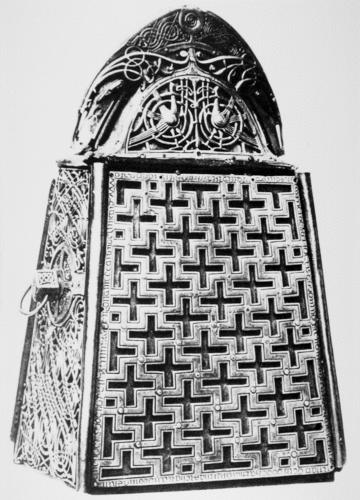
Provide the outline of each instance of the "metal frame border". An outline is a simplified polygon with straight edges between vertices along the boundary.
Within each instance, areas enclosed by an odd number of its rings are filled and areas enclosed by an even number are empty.
[[[330,425],[332,441],[334,452],[334,466],[336,471],[340,471],[345,463],[346,457],[346,452],[339,394],[335,366],[330,330],[322,264],[319,241],[317,224],[316,220],[310,173],[300,173],[297,175],[301,205],[304,221],[311,271],[313,278],[314,294],[317,313],[318,311],[317,324],[319,335],[323,374],[325,393],[328,406],[328,417]]]
[[[91,227],[89,241],[89,257],[92,262],[89,267],[88,308],[91,319],[88,323],[85,359],[87,373],[84,388],[91,391],[83,402],[81,418],[80,461],[80,479],[81,489],[90,494],[111,494],[195,490],[264,485],[271,485],[333,481],[335,471],[340,471],[345,461],[345,446],[340,405],[330,333],[316,221],[309,173],[296,173],[295,168],[287,164],[275,165],[265,162],[260,165],[256,162],[221,162],[202,159],[194,164],[194,160],[167,160],[136,158],[108,158],[104,163],[99,161],[92,166],[93,184],[93,196],[90,201]],[[94,486],[92,474],[92,458],[94,413],[91,409],[95,403],[95,380],[87,378],[97,373],[98,333],[101,328],[100,316],[101,312],[99,305],[101,300],[102,286],[103,257],[105,249],[105,232],[107,220],[107,203],[109,174],[110,170],[126,170],[130,171],[140,171],[151,170],[159,172],[184,172],[188,171],[221,175],[229,173],[255,175],[293,175],[298,182],[300,199],[313,281],[316,309],[318,313],[317,323],[321,350],[322,369],[331,432],[331,436],[334,452],[334,471],[322,474],[283,476],[268,478],[254,478],[220,481],[176,483],[157,485],[142,485],[107,488]],[[92,259],[99,261],[98,269],[94,269]],[[95,241],[97,249],[91,248],[97,234],[99,243]],[[96,311],[90,311],[93,306],[98,306]],[[92,371],[90,371],[91,358],[93,358]],[[97,278],[97,287],[94,285]]]

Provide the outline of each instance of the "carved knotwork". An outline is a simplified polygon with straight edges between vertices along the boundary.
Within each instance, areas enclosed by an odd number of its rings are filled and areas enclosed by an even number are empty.
[[[83,292],[74,294],[71,284],[80,276],[84,275],[86,268],[86,257],[88,210],[89,176],[87,171],[63,168],[60,171],[49,201],[48,212],[48,224],[43,254],[42,269],[60,271],[64,284],[59,293],[50,298],[48,302],[35,316],[32,340],[22,401],[15,451],[16,460],[60,478],[72,486],[77,485],[78,439],[81,397],[81,365],[85,312],[85,304]]]

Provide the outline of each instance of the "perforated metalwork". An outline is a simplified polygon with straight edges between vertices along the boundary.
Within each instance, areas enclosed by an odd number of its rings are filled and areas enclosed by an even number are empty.
[[[63,285],[61,293],[52,299],[36,314],[33,331],[27,371],[15,448],[15,458],[17,462],[24,463],[55,476],[59,477],[72,486],[77,485],[78,435],[81,394],[81,364],[85,309],[84,295],[71,292],[70,284],[84,274],[86,269],[86,255],[88,212],[89,180],[88,172],[84,170],[63,168],[60,172],[49,200],[48,213],[48,225],[41,269],[60,271]]]
[[[92,455],[93,485],[106,488],[137,485],[149,485],[324,473],[334,470],[320,367],[314,297],[301,210],[295,177],[196,175],[111,172],[110,177],[108,218],[102,308],[102,324],[99,336],[98,374],[95,401],[94,444]]]
[[[245,153],[260,153],[265,147],[261,142],[261,133],[245,103],[231,93],[230,89],[219,85],[216,81],[204,77],[184,75],[157,86],[146,96],[130,128],[127,146],[128,151],[195,151]]]

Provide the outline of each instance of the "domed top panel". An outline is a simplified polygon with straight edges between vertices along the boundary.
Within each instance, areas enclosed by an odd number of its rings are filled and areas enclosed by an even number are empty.
[[[180,9],[167,14],[146,26],[110,58],[92,82],[81,107],[73,139],[73,149],[78,153],[122,154],[139,151],[154,152],[167,148],[177,151],[198,151],[201,143],[206,152],[253,153],[277,155],[283,154],[280,113],[272,90],[258,61],[244,40],[225,22],[214,14],[194,9]],[[210,139],[206,148],[203,140],[185,139],[191,135],[199,138],[199,131]]]

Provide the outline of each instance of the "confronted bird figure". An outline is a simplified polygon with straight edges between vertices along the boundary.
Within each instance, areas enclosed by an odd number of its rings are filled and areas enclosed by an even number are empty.
[[[175,95],[172,91],[172,86],[170,86],[170,108],[165,103],[161,103],[163,97],[155,90],[153,95],[156,101],[160,103],[157,112],[152,113],[153,118],[159,118],[158,122],[151,127],[131,138],[129,144],[133,146],[147,141],[151,137],[164,133],[170,128],[175,126],[178,121],[178,108]],[[143,124],[143,116],[139,123],[139,124]],[[148,111],[148,118],[150,113]]]
[[[226,128],[229,123],[234,104],[234,99],[235,98],[231,97],[227,105],[223,111],[220,111],[219,103],[219,99],[218,94],[215,99],[212,111],[211,118],[211,122],[214,127],[222,129]]]

